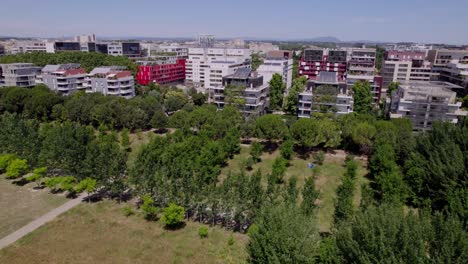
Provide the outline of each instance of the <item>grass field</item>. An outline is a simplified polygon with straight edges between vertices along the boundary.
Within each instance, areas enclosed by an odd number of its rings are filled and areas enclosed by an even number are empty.
[[[208,238],[202,239],[198,237],[198,229],[201,225],[197,223],[189,222],[184,228],[173,231],[166,230],[157,222],[146,222],[140,215],[124,216],[122,212],[123,205],[115,202],[106,200],[95,204],[82,204],[61,216],[25,237],[13,245],[0,251],[0,263],[126,263],[244,263],[246,258],[245,246],[248,237],[237,233],[233,234],[235,243],[229,247],[228,240],[231,233],[219,228],[210,228]]]
[[[67,199],[63,196],[51,194],[44,190],[35,190],[31,189],[37,184],[30,184],[23,186],[18,186],[12,183],[10,180],[6,180],[2,174],[0,177],[0,238],[1,238],[15,231],[36,218],[44,214],[67,201]]]
[[[320,192],[317,215],[319,227],[320,231],[329,231],[333,219],[334,209],[334,204],[336,197],[336,190],[340,184],[345,171],[344,162],[347,154],[342,151],[338,150],[334,153],[327,153],[324,164],[319,166],[319,172],[318,176],[315,180],[316,187]],[[302,188],[306,178],[313,177],[312,170],[308,168],[308,163],[314,163],[314,160],[310,154],[306,159],[295,157],[291,160],[285,175],[285,181],[293,176],[297,177],[298,183],[298,187]],[[239,172],[243,163],[250,155],[250,146],[246,145],[242,145],[240,153],[234,156],[222,170],[221,177],[225,177],[230,172]],[[279,149],[272,152],[264,152],[261,157],[261,161],[253,166],[253,170],[247,173],[251,174],[258,169],[260,169],[264,177],[262,181],[266,187],[266,175],[271,173],[271,169],[274,159],[280,155]],[[357,176],[354,200],[355,205],[358,206],[361,198],[361,185],[368,182],[364,176],[367,174],[366,161],[361,159],[357,159],[359,166]]]

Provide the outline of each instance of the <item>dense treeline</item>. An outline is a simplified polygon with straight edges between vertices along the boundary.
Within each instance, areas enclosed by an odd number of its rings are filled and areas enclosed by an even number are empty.
[[[125,66],[136,75],[137,67],[129,58],[122,56],[113,56],[101,53],[87,52],[60,52],[56,53],[34,52],[32,53],[24,53],[12,55],[7,55],[0,57],[0,63],[31,63],[42,67],[48,64],[80,63],[82,67],[89,71],[96,67],[107,66]]]
[[[93,93],[89,94],[80,92],[68,97],[61,96],[50,91],[47,87],[40,85],[32,89],[16,87],[9,87],[0,89],[0,113],[7,112],[20,114],[26,117],[40,121],[73,121],[85,125],[91,125],[97,127],[101,125],[117,129],[127,128],[132,129],[147,129],[153,127],[158,128],[162,125],[159,121],[166,115],[174,112],[185,107],[187,109],[193,109],[194,104],[202,105],[206,97],[200,98],[198,93],[192,92],[187,94],[180,90],[173,88],[162,88],[154,85],[147,87],[146,94],[127,100],[120,97],[105,96],[99,93]]]
[[[413,134],[410,121],[405,119],[383,120],[370,113],[355,113],[337,117],[325,114],[314,115],[311,119],[286,118],[278,115],[265,115],[256,119],[245,119],[235,107],[227,106],[220,112],[212,105],[202,105],[204,100],[195,100],[195,94],[187,94],[175,89],[161,90],[154,86],[143,95],[130,100],[102,96],[98,94],[77,94],[66,98],[53,94],[43,87],[31,89],[10,88],[0,89],[0,149],[3,154],[11,154],[0,158],[0,171],[5,169],[4,162],[11,163],[6,174],[13,177],[34,169],[33,177],[44,174],[42,168],[47,167],[47,175],[52,179],[59,179],[63,190],[74,184],[85,190],[99,190],[114,195],[119,195],[130,189],[142,198],[141,208],[146,219],[153,220],[158,218],[158,208],[165,207],[163,218],[166,225],[178,224],[171,216],[187,218],[248,233],[250,237],[248,249],[250,263],[377,263],[381,262],[414,263],[463,263],[467,256],[466,238],[468,125],[466,121],[456,124],[436,123],[432,131]],[[304,186],[298,187],[296,176],[285,179],[285,173],[294,153],[307,156],[310,150],[331,150],[339,148],[369,157],[369,186],[363,187],[360,206],[353,205],[352,194],[357,187],[355,162],[350,156],[346,163],[346,172],[337,193],[334,225],[329,233],[320,235],[316,227],[315,203],[319,196],[312,177],[305,179]],[[254,137],[250,152],[252,162],[259,161],[264,146],[279,145],[282,155],[273,161],[271,173],[263,176],[261,171],[255,171],[249,176],[243,169],[250,166],[242,164],[241,172],[220,176],[221,169],[233,155],[239,152],[241,137]],[[176,128],[174,132],[161,136],[154,136],[149,144],[143,146],[132,166],[127,169],[128,128]],[[120,139],[112,129],[123,129]],[[45,185],[54,187],[54,180],[48,180]],[[316,160],[324,160],[318,154]]]

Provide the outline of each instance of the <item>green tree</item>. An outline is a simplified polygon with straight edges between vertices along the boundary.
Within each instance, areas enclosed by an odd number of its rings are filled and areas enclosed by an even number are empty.
[[[286,134],[288,129],[281,117],[282,116],[276,115],[268,114],[260,117],[256,119],[255,135],[260,138],[263,138],[268,140],[277,139],[282,139]]]
[[[79,182],[76,186],[75,188],[76,192],[80,193],[84,191],[86,191],[88,195],[88,197],[90,193],[94,192],[97,186],[97,182],[96,179],[93,179],[89,177],[87,177]]]
[[[340,144],[341,138],[340,133],[338,125],[334,122],[330,120],[318,120],[312,119],[304,118],[300,119],[291,126],[291,136],[295,139],[297,143],[306,148],[315,147],[321,145],[325,147],[336,147]]]
[[[277,73],[273,74],[272,78],[269,83],[270,87],[270,108],[273,109],[281,109],[283,104],[283,99],[286,85],[283,83],[282,76],[281,74]]]
[[[166,93],[164,97],[164,105],[166,112],[170,112],[168,113],[174,112],[181,109],[188,103],[188,99],[186,95],[181,91],[177,91],[171,90]]]
[[[287,160],[290,160],[292,157],[294,153],[294,142],[293,140],[288,138],[281,144],[280,153],[283,158]]]
[[[145,195],[141,197],[143,202],[143,203],[141,206],[141,208],[143,212],[144,218],[149,221],[155,221],[157,218],[158,208],[154,205],[154,201],[149,195]]]
[[[12,154],[1,154],[0,157],[0,173],[4,173],[11,162],[19,158],[16,155]]]
[[[16,159],[12,161],[11,161],[6,170],[6,178],[11,179],[15,179],[19,177],[20,177],[26,173],[29,167],[27,160],[23,159]]]
[[[257,221],[257,228],[249,234],[250,238],[247,248],[248,255],[248,263],[314,263],[315,256],[317,253],[320,239],[316,225],[313,220],[301,213],[297,206],[289,204],[290,205],[269,206],[264,208]]]
[[[309,177],[305,179],[305,181],[304,186],[302,192],[302,198],[301,209],[303,213],[310,216],[313,215],[314,211],[316,207],[315,202],[318,198],[319,196],[319,192],[315,187],[314,177]]]
[[[260,156],[262,155],[263,151],[264,148],[262,144],[256,141],[253,141],[251,147],[250,154],[256,163],[257,162],[260,160]]]
[[[263,61],[259,53],[252,53],[251,56],[251,62],[252,70],[256,71],[258,68],[263,62]]]
[[[199,106],[203,105],[206,101],[207,99],[207,95],[199,92],[195,92],[191,97],[194,105]]]
[[[284,103],[284,111],[289,114],[292,115],[296,115],[297,113],[297,106],[299,102],[299,95],[304,89],[307,81],[307,77],[303,76],[294,80]]]
[[[163,213],[161,219],[161,221],[166,227],[173,228],[180,226],[183,223],[185,212],[184,208],[173,203],[172,202],[169,206],[163,209]]]
[[[371,86],[369,82],[365,81],[365,82],[358,81],[353,85],[352,89],[353,93],[354,105],[354,110],[355,112],[364,114],[366,113],[370,113],[372,109],[372,104],[373,98],[371,90]]]
[[[121,131],[121,144],[124,150],[128,151],[130,149],[130,145],[129,130],[125,128]]]
[[[159,112],[155,112],[151,120],[151,126],[154,128],[158,129],[162,129],[166,128],[168,124],[168,120],[169,120],[165,113],[161,112],[163,111],[157,111]]]

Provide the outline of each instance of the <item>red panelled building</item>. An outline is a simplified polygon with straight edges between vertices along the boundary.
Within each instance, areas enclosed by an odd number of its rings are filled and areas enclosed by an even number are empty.
[[[308,79],[315,80],[321,71],[334,72],[338,72],[338,81],[344,81],[346,76],[347,66],[347,55],[346,51],[340,50],[314,49],[305,49],[299,63],[299,76],[307,76]]]
[[[186,63],[185,59],[175,59],[177,60],[159,61],[148,61],[140,62],[139,70],[137,74],[137,80],[140,85],[147,85],[152,82],[159,84],[164,84],[182,81],[185,80],[185,75]]]

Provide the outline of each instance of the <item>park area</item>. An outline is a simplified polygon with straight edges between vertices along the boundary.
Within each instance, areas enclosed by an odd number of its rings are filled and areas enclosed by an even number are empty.
[[[123,208],[128,207],[130,203],[118,203],[109,199],[95,203],[83,203],[29,234],[12,245],[0,251],[0,263],[145,263],[149,262],[160,263],[243,263],[247,258],[246,247],[248,240],[247,235],[227,231],[219,227],[210,227],[208,238],[200,238],[197,231],[202,224],[187,221],[183,228],[176,230],[166,230],[161,223],[145,221],[137,210],[134,215],[125,216]],[[317,204],[318,229],[322,232],[329,232],[332,225],[336,192],[345,171],[346,152],[339,150],[326,152],[322,165],[316,164],[314,158],[314,151],[300,156],[295,153],[288,166],[284,178],[297,177],[298,189],[302,188],[307,177],[315,177],[315,185],[320,194]],[[50,194],[47,190],[34,190],[34,183],[19,187],[1,177],[0,182],[1,207],[0,220],[0,237],[5,236],[63,203],[67,200],[62,194]],[[274,160],[280,156],[280,150],[275,148],[265,150],[256,164],[246,173],[253,174],[257,169],[263,173],[262,184],[266,186],[267,176],[271,171]],[[250,156],[251,144],[242,144],[240,153],[235,155],[221,171],[221,180],[229,174],[245,170],[245,160]],[[359,205],[362,184],[366,184],[367,162],[365,157],[356,157],[358,166],[354,204]],[[131,135],[131,156],[135,156],[142,144],[149,142],[152,136],[145,132],[141,136]],[[310,162],[319,168],[315,176],[313,170],[308,167]],[[233,239],[234,243],[229,245],[228,241]]]

